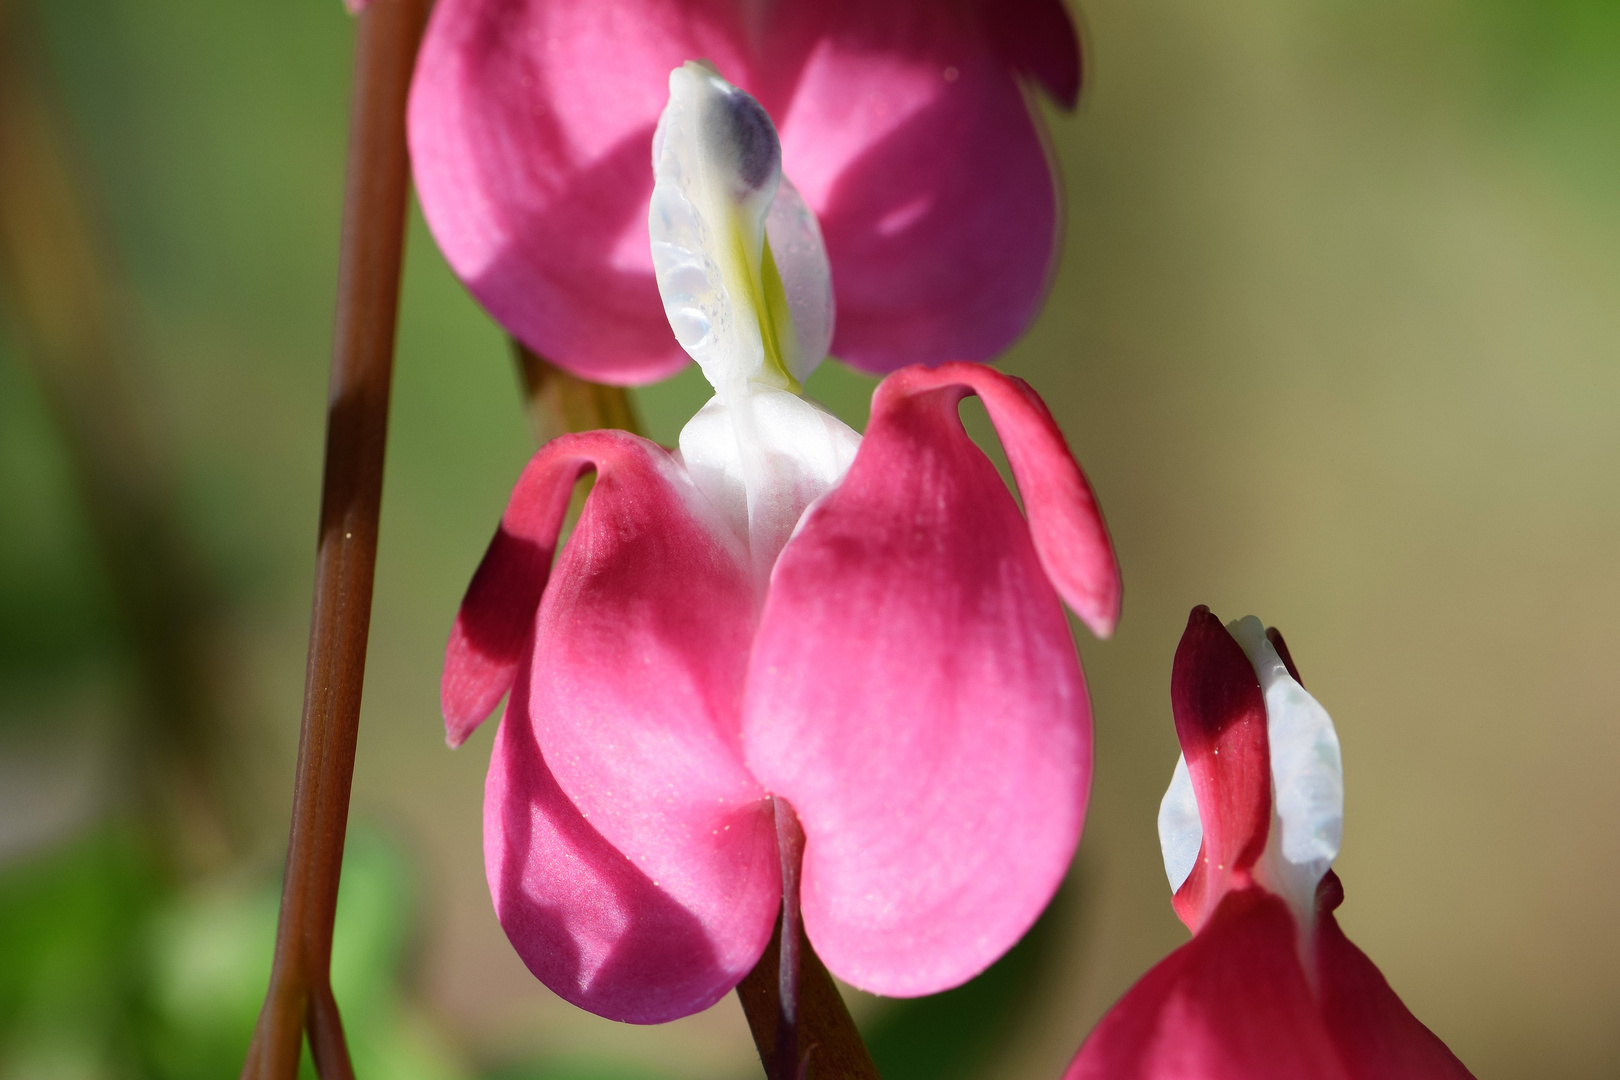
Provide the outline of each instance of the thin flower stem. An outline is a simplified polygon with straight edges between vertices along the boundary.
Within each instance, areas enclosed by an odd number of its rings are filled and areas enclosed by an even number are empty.
[[[767,1074],[774,1080],[796,1080],[803,1075],[812,1080],[879,1080],[879,1074],[837,987],[798,924],[797,867],[802,860],[802,830],[799,851],[794,860],[794,914],[792,918],[798,976],[791,1007],[782,1002],[784,984],[779,972],[785,967],[782,946],[784,925],[789,921],[786,911],[760,961],[736,990]],[[778,1054],[779,1038],[789,1007],[796,1020],[796,1030],[787,1037],[798,1044],[791,1053]],[[793,810],[784,802],[777,804],[791,815]],[[783,1073],[785,1062],[791,1070]],[[795,817],[792,828],[799,828]]]
[[[780,856],[783,893],[779,936],[778,1001],[777,1037],[775,1049],[775,1080],[798,1080],[800,1072],[799,1003],[800,878],[804,845],[804,833],[791,804],[779,797],[774,799],[775,824]]]
[[[404,116],[410,79],[429,0],[376,0],[359,15],[321,511],[306,687],[283,896],[270,986],[242,1073],[244,1080],[295,1080],[302,1034],[307,1030],[318,1074],[325,1080],[351,1080],[353,1075],[329,978],[333,925],[347,820],[369,625],[409,178]]]

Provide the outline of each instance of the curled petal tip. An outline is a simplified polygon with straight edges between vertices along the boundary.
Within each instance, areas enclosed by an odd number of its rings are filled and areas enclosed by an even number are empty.
[[[371,0],[344,0],[344,6],[350,15],[359,15],[371,2]]]
[[[916,365],[898,372],[879,386],[873,400],[874,416],[899,398],[956,387],[958,398],[969,391],[980,397],[1005,450],[1024,503],[1030,535],[1053,588],[1097,637],[1107,639],[1118,623],[1122,599],[1122,584],[1117,559],[1096,496],[1046,405],[1025,381],[980,364],[957,361],[930,368]]]
[[[1022,75],[1036,82],[1063,109],[1072,110],[1077,104],[1082,84],[1083,63],[1079,35],[1074,20],[1061,0],[1024,0],[1010,5],[987,5],[986,24],[1007,62]]]

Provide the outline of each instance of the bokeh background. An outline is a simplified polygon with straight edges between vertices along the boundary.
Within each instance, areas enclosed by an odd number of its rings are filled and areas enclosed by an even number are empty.
[[[1128,584],[1124,621],[1112,642],[1079,636],[1096,708],[1097,770],[1088,828],[1070,885],[1027,944],[980,981],[938,1000],[900,1004],[853,996],[886,1076],[1052,1078],[1116,996],[1186,935],[1169,907],[1153,819],[1176,754],[1166,694],[1172,650],[1192,604],[1275,622],[1340,730],[1347,774],[1343,923],[1417,1014],[1484,1080],[1620,1076],[1620,662],[1620,3],[1601,0],[1083,0],[1089,84],[1076,114],[1048,116],[1067,191],[1066,252],[1045,313],[1003,363],[1043,392],[1100,492]],[[13,256],[0,298],[0,1078],[235,1076],[267,976],[304,673],[353,27],[336,0],[0,0],[5,40],[0,115],[62,159],[0,154],[0,192],[37,191],[83,234],[63,243],[48,214],[0,219],[59,289],[28,295]],[[450,753],[437,711],[437,671],[451,614],[532,444],[505,339],[455,282],[412,212],[371,647],[334,975],[362,1076],[668,1080],[759,1075],[736,1000],[659,1029],[608,1024],[563,1005],[529,977],[495,925],[482,878],[479,805],[493,724]],[[635,395],[653,434],[667,442],[706,395],[693,372]],[[809,389],[858,424],[872,382],[829,363]]]

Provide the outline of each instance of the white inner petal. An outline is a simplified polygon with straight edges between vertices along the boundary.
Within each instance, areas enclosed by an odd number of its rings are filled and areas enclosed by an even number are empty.
[[[1165,869],[1173,893],[1178,891],[1194,869],[1202,841],[1203,832],[1195,795],[1186,761],[1183,754],[1178,759],[1168,788],[1161,802],[1158,817],[1158,828]]]
[[[839,482],[848,470],[860,441],[859,434],[817,405],[787,391],[763,390],[727,401],[717,394],[681,431],[679,447],[682,460],[697,486],[724,514],[738,536],[750,548],[759,580],[763,582],[807,506]]]
[[[670,74],[671,96],[654,137],[655,186],[649,210],[649,230],[657,284],[675,337],[698,363],[717,393],[680,435],[680,454],[689,472],[750,548],[762,583],[807,506],[843,479],[861,437],[819,406],[798,396],[803,380],[825,356],[833,333],[834,307],[829,265],[817,219],[780,171],[780,145],[769,117],[758,103],[702,63],[688,63]]]
[[[1304,927],[1314,919],[1316,888],[1340,850],[1343,822],[1343,772],[1338,739],[1331,720],[1319,703],[1292,677],[1268,639],[1260,619],[1250,615],[1227,627],[1253,663],[1265,697],[1273,784],[1273,820],[1265,854],[1256,870],[1262,884],[1291,902]]]
[[[782,177],[780,144],[768,114],[752,97],[725,81],[707,64],[689,63],[670,73],[670,100],[660,118],[653,142],[655,183],[648,219],[655,274],[667,314],[680,340],[719,392],[747,382],[793,390],[825,357],[832,338],[834,309],[830,270],[818,222],[793,185]]]
[[[791,182],[784,176],[775,194],[766,221],[766,230],[792,321],[780,338],[789,373],[802,383],[826,356],[831,344],[835,323],[835,307],[830,268],[818,221]]]

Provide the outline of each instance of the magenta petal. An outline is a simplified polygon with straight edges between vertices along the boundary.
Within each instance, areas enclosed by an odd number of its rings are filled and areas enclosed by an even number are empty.
[[[1329,1031],[1355,1080],[1473,1080],[1472,1075],[1441,1040],[1408,1010],[1370,959],[1343,934],[1332,912],[1343,895],[1337,877],[1330,871],[1320,888],[1316,936],[1316,958],[1320,1000]]]
[[[1254,887],[1229,894],[1203,929],[1141,979],[1097,1025],[1064,1075],[1066,1080],[1350,1080],[1329,1037],[1298,956],[1296,927],[1285,902]]]
[[[439,0],[421,50],[410,97],[409,129],[414,175],[424,213],[451,267],[498,321],[537,352],[584,377],[620,384],[649,382],[678,371],[687,361],[669,327],[653,280],[646,212],[653,184],[650,144],[655,122],[668,97],[668,73],[688,59],[707,57],[728,72],[741,66],[733,42],[741,40],[736,14],[729,4],[579,0]]]
[[[594,830],[700,926],[715,954],[705,1005],[748,972],[765,947],[781,894],[774,821],[768,796],[742,762],[739,708],[756,604],[750,559],[735,535],[664,449],[625,433],[591,433],[598,476],[575,530],[558,559],[536,617],[528,715],[554,781]],[[657,963],[643,971],[650,987],[664,977]],[[671,997],[671,1009],[691,1011],[692,997]]]
[[[458,746],[492,711],[510,687],[527,647],[537,607],[547,580],[557,540],[577,478],[594,462],[596,450],[612,450],[614,437],[604,432],[562,436],[547,443],[531,460],[518,481],[496,533],[469,586],[452,629],[441,684],[441,702],[450,746]]]
[[[996,469],[966,435],[957,416],[960,386],[921,394],[879,393],[868,430],[848,477],[809,516],[776,563],[749,670],[743,725],[748,764],[765,785],[795,806],[806,833],[802,895],[806,930],[831,971],[855,985],[880,994],[906,996],[936,992],[971,978],[1009,948],[1036,918],[1064,876],[1079,836],[1091,773],[1091,712],[1068,624],[1016,505]]]
[[[706,920],[603,838],[560,789],[542,757],[531,719],[527,679],[517,684],[497,734],[486,786],[483,843],[489,886],[496,913],[514,947],[534,975],[565,1000],[608,1018],[637,1023],[663,1022],[701,1010],[726,993],[740,978],[728,943],[740,930]]]
[[[784,169],[819,216],[832,267],[839,315],[832,354],[865,370],[884,374],[912,362],[985,361],[995,357],[1027,328],[1044,298],[1057,251],[1058,189],[1037,119],[1008,59],[974,11],[951,3],[847,1],[814,5],[826,28],[809,53],[787,109],[762,98],[780,122]]]
[[[1041,305],[1055,255],[1058,197],[1052,167],[1019,75],[1035,78],[1065,101],[1078,81],[1078,51],[1072,27],[1056,0],[1022,0],[1007,13],[927,0],[822,0],[813,4],[756,5],[704,0],[439,0],[422,48],[410,99],[409,129],[415,179],[426,219],[453,269],[500,323],[540,353],[580,375],[615,383],[645,383],[672,373],[687,362],[666,322],[652,274],[645,215],[652,186],[650,139],[667,94],[667,73],[689,59],[704,58],[766,106],[781,129],[785,171],[819,216],[828,248],[839,314],[833,353],[870,371],[887,372],[914,361],[990,360],[1023,331]]]
[[[1044,402],[1024,380],[972,364],[951,362],[930,371],[920,368],[900,372],[879,386],[872,405],[875,413],[895,397],[951,386],[969,389],[981,398],[1006,452],[1028,515],[1029,527],[1043,566],[1060,595],[1098,637],[1108,638],[1118,621],[1122,596],[1122,582],[1104,519],[1088,482]]]

